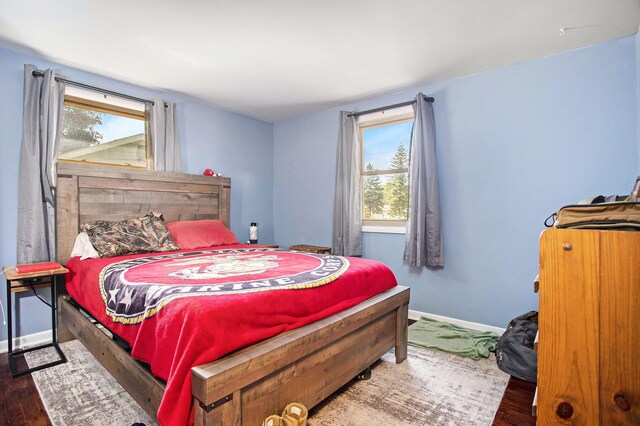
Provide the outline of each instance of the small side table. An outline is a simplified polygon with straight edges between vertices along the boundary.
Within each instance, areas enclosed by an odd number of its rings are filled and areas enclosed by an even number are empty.
[[[54,270],[50,270],[19,274],[13,266],[7,267],[3,267],[6,278],[7,311],[8,315],[8,346],[9,366],[13,377],[17,377],[63,363],[67,361],[57,342],[57,284],[59,279],[63,279],[68,270],[64,267]],[[51,304],[46,303],[51,307],[52,341],[53,342],[29,348],[16,351],[13,350],[12,307],[12,302],[11,293],[25,291],[37,287],[45,287],[47,286],[51,287]],[[21,371],[17,369],[15,358],[26,353],[37,350],[42,349],[48,347],[54,347],[60,359],[54,361]]]
[[[317,246],[313,245],[299,244],[297,245],[293,245],[289,247],[289,250],[304,252],[320,254],[331,254],[332,250],[330,247]]]

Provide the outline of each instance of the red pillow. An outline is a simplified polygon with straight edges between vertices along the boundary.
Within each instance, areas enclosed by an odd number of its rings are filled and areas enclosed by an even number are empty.
[[[195,220],[191,221],[179,221],[167,223],[166,225],[175,243],[182,249],[192,249],[238,243],[235,235],[219,220]]]

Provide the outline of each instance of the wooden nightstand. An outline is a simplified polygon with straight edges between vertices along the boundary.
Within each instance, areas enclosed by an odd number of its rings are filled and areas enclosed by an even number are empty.
[[[57,284],[59,279],[64,280],[64,275],[69,271],[63,267],[53,270],[48,270],[21,274],[17,272],[15,266],[5,267],[3,269],[6,279],[7,310],[8,316],[8,348],[9,364],[12,376],[16,377],[66,362],[66,358],[57,343]],[[50,304],[42,299],[39,299],[51,307],[52,341],[53,342],[16,351],[13,350],[12,305],[11,293],[24,291],[47,286],[51,287],[51,302]],[[60,359],[54,361],[21,371],[18,371],[15,358],[29,352],[47,347],[54,347]]]
[[[311,245],[300,244],[296,245],[289,246],[289,250],[321,254],[331,254],[332,249],[329,247],[315,246]]]
[[[277,248],[275,249],[279,248],[279,245],[277,244],[257,244],[259,245],[270,248]]]

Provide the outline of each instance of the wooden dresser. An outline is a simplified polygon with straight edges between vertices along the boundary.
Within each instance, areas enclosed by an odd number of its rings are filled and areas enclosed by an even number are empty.
[[[540,241],[540,284],[537,415],[539,425],[640,425],[640,232],[593,230],[573,230],[551,229],[543,232]]]

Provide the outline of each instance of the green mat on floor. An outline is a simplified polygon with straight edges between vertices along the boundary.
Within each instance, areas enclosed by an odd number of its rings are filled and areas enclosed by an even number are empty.
[[[436,349],[474,359],[486,358],[489,357],[490,351],[494,351],[500,337],[496,332],[483,332],[423,317],[409,327],[408,338],[408,344],[414,346],[432,349]]]

